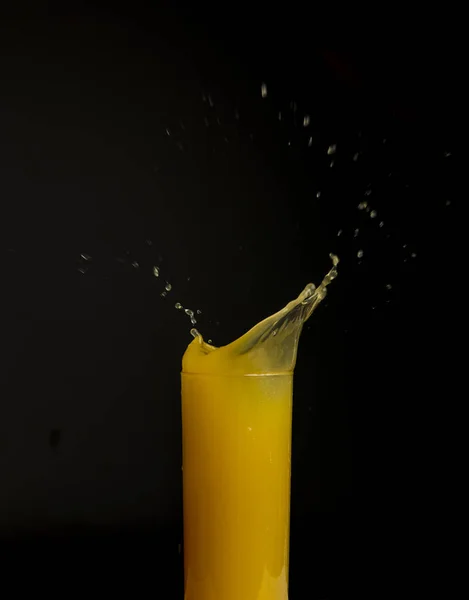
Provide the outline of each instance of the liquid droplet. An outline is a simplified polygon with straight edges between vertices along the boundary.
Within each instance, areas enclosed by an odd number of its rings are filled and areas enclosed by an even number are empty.
[[[198,312],[196,313],[200,315],[201,313],[202,315],[202,311],[199,309],[198,308],[196,312]]]
[[[417,256],[417,254],[415,253],[411,253],[411,257],[414,258],[418,257]]]
[[[451,204],[451,202],[452,201],[448,200],[445,202],[445,206],[450,206]]]
[[[354,230],[354,237],[356,238],[359,234],[359,228],[358,228]]]
[[[159,277],[159,268],[156,266],[154,266],[153,269],[153,274],[155,277]]]
[[[178,302],[175,304],[175,308],[179,310],[181,310],[183,307],[181,303]]]
[[[92,260],[92,258],[89,254],[83,253],[80,255],[83,260],[88,262]]]
[[[359,153],[355,153],[353,157],[353,161],[356,162],[357,162],[359,157]]]
[[[340,229],[337,234],[337,236],[341,236],[342,232],[342,229]]]
[[[365,195],[368,196],[370,196],[372,192],[373,191],[369,189],[365,191]]]
[[[172,287],[172,285],[168,282],[166,282],[165,289],[167,292],[171,291]]]
[[[133,261],[132,264],[133,267],[135,268],[139,268],[139,263],[137,261]]]
[[[261,88],[261,94],[262,98],[266,98],[267,96],[267,85],[264,83],[262,83]]]
[[[84,275],[87,271],[87,268],[83,267],[79,267],[81,268],[78,268],[78,272],[79,272]]]
[[[171,136],[171,132],[169,128],[166,128],[166,132],[167,136]]]
[[[189,309],[185,309],[184,311],[186,315],[187,315],[192,318],[194,316],[194,312],[193,311]]]
[[[384,225],[384,221],[382,221],[379,223],[379,227],[382,228]]]
[[[281,121],[282,119],[282,115],[280,111],[278,114],[278,120]]]
[[[357,253],[357,257],[360,258],[362,258],[364,254],[363,250],[359,250]]]
[[[316,193],[316,197],[319,198],[321,197],[321,191],[319,191]]]
[[[333,144],[328,147],[327,152],[328,155],[332,155],[336,153],[337,145],[335,144]]]
[[[447,158],[453,155],[452,154],[452,153],[448,151],[444,152],[445,159],[446,158]]]
[[[211,108],[212,106],[213,108],[214,104],[213,100],[210,94],[208,97],[208,101]]]
[[[308,147],[311,147],[313,142],[313,140],[311,136],[308,141]]]
[[[335,163],[333,159],[330,163],[329,167],[331,168],[333,167]]]
[[[276,336],[278,332],[278,329],[276,329],[272,331],[272,336]]]
[[[212,339],[209,339],[208,342],[210,344],[212,344]]]
[[[363,210],[367,208],[368,205],[366,201],[364,201],[359,203],[358,208],[359,210]]]
[[[161,297],[165,297],[167,296],[167,292],[165,291],[163,291],[160,295]]]
[[[200,335],[197,329],[194,328],[190,330],[191,335],[195,338],[201,337],[200,336]]]
[[[391,290],[392,289],[392,285],[391,284],[387,284],[386,287],[387,290]]]
[[[303,121],[303,125],[304,127],[308,127],[310,123],[310,117],[309,115],[305,115]]]
[[[152,244],[153,244],[151,240],[147,239],[146,242],[146,243],[148,246],[152,246]]]
[[[372,210],[370,214],[370,218],[372,218],[372,219],[377,217],[377,212],[376,210]]]
[[[193,317],[192,316],[190,320],[192,325],[195,325],[197,322],[195,318]]]

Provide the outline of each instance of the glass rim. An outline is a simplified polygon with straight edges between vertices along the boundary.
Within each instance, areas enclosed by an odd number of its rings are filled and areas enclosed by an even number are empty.
[[[278,377],[293,376],[293,371],[284,371],[261,373],[244,373],[238,374],[226,373],[214,373],[192,372],[180,371],[181,376],[192,376],[215,377],[229,378],[258,377]]]

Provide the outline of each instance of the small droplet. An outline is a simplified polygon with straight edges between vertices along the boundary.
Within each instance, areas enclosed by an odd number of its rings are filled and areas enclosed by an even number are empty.
[[[172,287],[172,285],[168,282],[166,282],[165,289],[167,292],[171,291]]]
[[[169,128],[166,128],[166,132],[167,136],[171,136],[171,132]]]
[[[341,236],[342,232],[343,232],[342,229],[340,229],[337,234],[338,237]]]
[[[304,127],[308,127],[310,123],[310,117],[309,115],[305,115],[303,121],[303,125]]]
[[[288,146],[291,146],[291,141],[288,141]]]
[[[274,329],[272,332],[272,336],[276,337],[275,336],[277,335],[278,331],[278,329]]]
[[[137,261],[133,261],[132,264],[133,267],[135,268],[139,268],[139,263]]]
[[[188,278],[187,276],[187,278],[188,283],[191,279],[190,275]]]
[[[316,193],[316,197],[319,198],[321,197],[321,191],[319,191]]]
[[[365,191],[365,195],[368,196],[370,196],[372,192],[372,191],[373,190],[369,189]]]
[[[197,309],[196,313],[200,315],[201,313],[202,315],[202,311],[199,309]]]
[[[266,98],[267,96],[267,85],[264,83],[262,83],[261,88],[261,94],[262,98]]]
[[[359,210],[363,210],[367,208],[368,205],[366,201],[364,201],[359,203],[358,208]]]
[[[353,161],[355,162],[357,161],[359,157],[359,153],[355,153],[353,157]]]
[[[210,344],[212,344],[212,339],[209,339],[208,342]]]
[[[370,214],[370,218],[372,218],[372,219],[377,217],[377,212],[376,210],[372,210]]]
[[[88,262],[92,260],[92,258],[89,254],[83,253],[80,255],[83,260]]]
[[[404,249],[407,248],[407,244],[405,244],[401,247]]]
[[[331,168],[333,167],[335,163],[333,159],[330,163],[329,167]]]
[[[190,320],[192,325],[195,325],[197,322],[195,318],[193,317],[192,316]]]
[[[194,328],[190,330],[190,334],[195,338],[199,337],[200,334],[199,333],[197,330],[197,329]]]
[[[155,277],[159,277],[159,268],[157,266],[153,266],[153,274]]]
[[[311,147],[313,142],[313,138],[311,136],[308,141],[308,147]]]
[[[165,291],[163,291],[160,295],[161,297],[165,297],[167,296],[167,292]]]
[[[363,250],[359,250],[357,253],[357,257],[360,258],[362,258],[364,254]]]
[[[210,107],[213,107],[214,105],[213,99],[212,99],[211,95],[208,95],[208,100]]]
[[[382,228],[384,225],[384,221],[382,221],[379,223],[379,227]]]
[[[146,243],[148,246],[152,246],[153,242],[151,240],[148,239],[147,238]]]
[[[328,155],[332,155],[336,153],[337,145],[335,144],[333,144],[328,147],[327,152]]]
[[[418,257],[417,256],[417,254],[415,253],[411,253],[411,257],[414,258]]]
[[[85,274],[87,272],[87,268],[81,267],[79,269],[78,267],[78,271],[82,274]]]
[[[194,312],[193,311],[189,309],[185,309],[184,311],[186,315],[187,315],[192,318],[194,316]]]
[[[282,119],[282,115],[280,111],[278,114],[278,120],[281,121]]]
[[[386,288],[387,290],[391,290],[392,289],[392,285],[390,284],[386,284]]]
[[[452,201],[448,200],[445,202],[445,206],[450,206],[451,204],[451,202]]]
[[[358,228],[354,230],[354,237],[356,238],[359,234],[359,228]]]
[[[447,151],[445,151],[444,154],[445,158],[447,158],[451,156],[452,154],[451,152]]]
[[[183,307],[181,303],[178,302],[175,304],[175,308],[179,310],[181,310]]]
[[[382,143],[385,144],[386,144],[387,140],[386,138],[383,138]]]

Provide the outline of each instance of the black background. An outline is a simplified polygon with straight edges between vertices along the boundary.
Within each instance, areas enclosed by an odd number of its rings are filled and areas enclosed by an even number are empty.
[[[174,307],[175,302],[203,311],[197,325],[206,338],[223,345],[297,295],[308,281],[318,283],[330,266],[329,251],[341,257],[339,277],[303,333],[296,371],[293,439],[290,598],[347,598],[351,590],[379,589],[380,598],[412,577],[412,586],[436,536],[437,496],[450,478],[441,446],[448,427],[436,397],[446,398],[452,363],[450,301],[456,252],[454,228],[458,203],[458,69],[455,51],[441,42],[430,45],[398,43],[342,44],[319,41],[319,25],[296,13],[259,19],[177,8],[128,12],[82,10],[56,17],[40,13],[1,21],[0,154],[1,375],[0,386],[0,532],[3,553],[26,572],[39,564],[45,584],[57,583],[60,572],[69,582],[144,589],[156,597],[182,598],[181,443],[179,385],[180,360],[189,338],[190,321]],[[356,207],[365,199],[379,215],[374,219]],[[439,573],[426,571],[426,582],[433,585]],[[160,295],[167,280],[173,287],[164,299]],[[267,83],[268,97],[261,98],[261,83]],[[151,272],[154,264],[162,270],[158,280]]]

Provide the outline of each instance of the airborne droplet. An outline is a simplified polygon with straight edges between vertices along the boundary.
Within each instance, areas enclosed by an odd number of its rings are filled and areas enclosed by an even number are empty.
[[[172,285],[168,282],[166,282],[165,289],[167,292],[171,291],[172,287]]]
[[[156,266],[154,266],[153,269],[153,274],[155,277],[159,277],[159,268]]]
[[[178,302],[175,304],[175,308],[179,310],[181,310],[183,307],[181,303]]]
[[[336,153],[337,145],[335,144],[333,144],[328,147],[327,152],[328,155],[332,155]]]
[[[370,218],[376,218],[377,214],[377,211],[376,210],[372,210],[370,214]]]
[[[360,258],[362,258],[364,254],[363,250],[359,250],[357,253],[357,257]]]
[[[261,88],[261,94],[262,98],[266,98],[267,96],[267,85],[264,83],[262,83]]]

